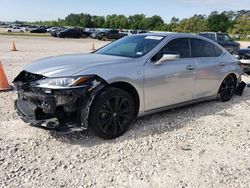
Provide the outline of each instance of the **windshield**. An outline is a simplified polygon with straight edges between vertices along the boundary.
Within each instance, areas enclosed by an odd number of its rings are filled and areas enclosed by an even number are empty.
[[[165,38],[163,36],[155,35],[157,36],[149,35],[150,36],[144,35],[133,35],[135,36],[131,36],[125,37],[110,44],[106,46],[95,52],[95,53],[100,54],[107,55],[111,55],[118,56],[135,58],[143,56],[153,49],[156,46]]]

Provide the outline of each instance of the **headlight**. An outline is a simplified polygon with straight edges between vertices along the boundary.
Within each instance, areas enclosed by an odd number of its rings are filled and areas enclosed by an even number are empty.
[[[47,78],[36,81],[34,84],[35,87],[45,88],[54,89],[60,89],[72,87],[78,87],[82,85],[88,81],[91,77],[92,76],[84,76],[80,77],[76,77],[60,78]]]

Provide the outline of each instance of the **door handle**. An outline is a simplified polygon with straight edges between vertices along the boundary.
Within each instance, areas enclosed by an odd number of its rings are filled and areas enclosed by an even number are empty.
[[[221,66],[225,66],[227,64],[223,62],[220,62],[219,65]]]
[[[190,65],[186,66],[186,69],[189,70],[194,70],[195,68],[195,66],[193,65]]]

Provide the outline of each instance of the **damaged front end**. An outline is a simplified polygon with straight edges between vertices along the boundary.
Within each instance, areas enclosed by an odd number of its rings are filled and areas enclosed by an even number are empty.
[[[35,126],[46,129],[64,132],[77,131],[88,129],[88,118],[90,107],[95,95],[106,85],[106,81],[95,75],[58,78],[50,78],[40,75],[31,73],[23,70],[14,80],[13,82],[18,92],[18,98],[15,102],[15,107],[19,116],[26,122],[33,126]]]

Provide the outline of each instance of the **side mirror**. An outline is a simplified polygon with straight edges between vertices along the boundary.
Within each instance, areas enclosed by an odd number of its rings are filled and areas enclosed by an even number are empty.
[[[164,54],[161,59],[156,62],[156,63],[154,64],[159,65],[165,62],[170,61],[174,61],[180,59],[180,55],[178,54]]]

